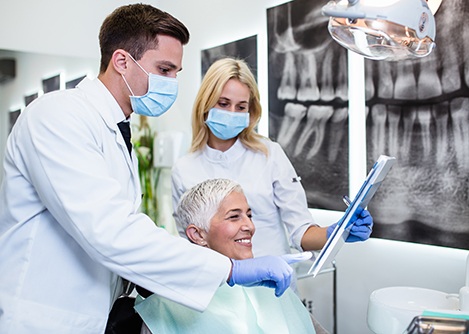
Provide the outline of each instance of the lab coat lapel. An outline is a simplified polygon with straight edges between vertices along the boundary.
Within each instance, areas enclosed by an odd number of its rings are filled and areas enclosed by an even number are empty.
[[[138,159],[135,153],[135,150],[131,150],[131,160],[129,154],[125,155],[127,156],[129,160],[127,160],[129,164],[130,159],[132,175],[133,182],[135,186],[136,194],[134,203],[135,209],[136,211],[140,206],[141,204],[142,192],[141,188],[139,175],[138,170]],[[126,151],[127,149],[128,148],[124,145]]]
[[[104,116],[103,118],[107,125],[114,133],[116,141],[120,148],[120,150],[131,172],[132,178],[132,182],[134,186],[135,192],[135,200],[134,204],[135,208],[139,207],[141,203],[141,189],[139,176],[138,171],[138,159],[133,148],[130,155],[129,153],[126,144],[117,125],[112,118],[107,120]]]
[[[138,169],[138,159],[133,149],[130,156],[126,144],[115,120],[112,113],[112,108],[120,108],[115,99],[105,87],[98,79],[90,80],[85,78],[78,86],[85,91],[88,98],[92,104],[94,106],[106,125],[113,134],[117,144],[119,145],[121,153],[127,164],[131,172],[133,185],[135,190],[134,203],[135,208],[139,207],[141,203],[141,190]],[[98,91],[91,85],[97,85],[102,89]]]

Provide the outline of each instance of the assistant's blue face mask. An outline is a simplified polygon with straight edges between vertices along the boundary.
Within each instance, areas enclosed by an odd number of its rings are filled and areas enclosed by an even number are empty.
[[[231,139],[235,137],[249,125],[249,112],[235,112],[227,111],[215,108],[209,110],[208,116],[205,122],[211,131],[216,137],[220,139],[225,140]]]
[[[132,109],[136,114],[155,117],[159,116],[166,112],[172,105],[176,99],[178,91],[178,83],[176,78],[171,78],[150,73],[144,70],[142,66],[136,62],[134,58],[129,54],[130,58],[135,62],[144,73],[148,75],[149,80],[148,87],[148,92],[144,95],[136,97],[122,74],[124,81],[132,95],[130,97]]]

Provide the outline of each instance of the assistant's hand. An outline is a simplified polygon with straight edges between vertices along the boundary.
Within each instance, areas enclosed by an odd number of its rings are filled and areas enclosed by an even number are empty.
[[[363,241],[367,240],[370,236],[372,231],[373,224],[373,220],[371,215],[367,210],[363,210],[360,215],[353,223],[351,227],[349,236],[347,237],[346,242],[352,242]],[[329,238],[337,224],[336,222],[327,228],[327,238]]]
[[[366,209],[361,212],[359,219],[355,220],[351,228],[350,233],[346,241],[347,242],[365,241],[369,238],[372,232],[373,222],[372,216],[370,214]]]
[[[281,296],[290,285],[293,270],[287,262],[287,260],[279,256],[263,256],[263,257],[241,260],[232,260],[233,265],[232,272],[228,285],[232,286],[236,284],[244,286],[263,286],[273,288],[275,289],[275,294],[277,297]]]

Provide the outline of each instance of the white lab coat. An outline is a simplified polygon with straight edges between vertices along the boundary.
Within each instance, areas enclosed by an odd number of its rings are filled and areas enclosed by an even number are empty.
[[[0,190],[0,334],[103,333],[110,308],[121,291],[120,276],[165,297],[200,311],[207,306],[218,287],[227,279],[231,266],[230,259],[208,249],[190,244],[187,240],[172,236],[156,226],[147,216],[138,212],[141,196],[135,155],[131,159],[113,116],[120,108],[110,93],[98,79],[92,80],[85,79],[77,89],[47,94],[32,103],[20,116],[7,142],[4,181]]]
[[[256,229],[253,239],[253,252],[255,256],[272,255],[279,255],[290,253],[290,246],[301,250],[301,239],[307,228],[314,223],[307,207],[307,202],[305,192],[291,163],[279,144],[266,139],[263,141],[267,145],[269,153],[267,158],[262,152],[255,152],[245,148],[239,140],[228,150],[224,152],[207,147],[197,152],[186,155],[177,161],[172,170],[172,181],[173,207],[176,208],[180,198],[186,190],[207,179],[220,178],[227,178],[238,182],[242,187],[252,211],[252,219],[255,225]],[[180,235],[185,236],[184,232],[178,227]]]

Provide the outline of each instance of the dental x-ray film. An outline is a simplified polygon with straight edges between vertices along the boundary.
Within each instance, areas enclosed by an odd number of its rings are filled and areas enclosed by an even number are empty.
[[[383,155],[381,155],[371,169],[357,194],[346,210],[343,216],[339,221],[336,227],[331,234],[326,243],[310,268],[308,274],[314,277],[327,265],[334,259],[349,235],[353,223],[360,214],[366,208],[387,174],[395,162],[396,158]]]

